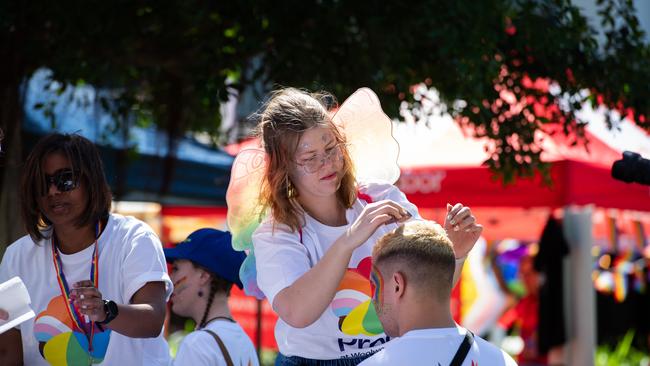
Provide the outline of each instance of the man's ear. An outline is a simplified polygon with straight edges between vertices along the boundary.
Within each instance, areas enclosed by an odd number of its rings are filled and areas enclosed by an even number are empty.
[[[394,291],[394,293],[397,298],[399,298],[403,296],[405,291],[406,285],[406,278],[402,272],[400,271],[396,271],[393,275],[393,289],[390,290]]]

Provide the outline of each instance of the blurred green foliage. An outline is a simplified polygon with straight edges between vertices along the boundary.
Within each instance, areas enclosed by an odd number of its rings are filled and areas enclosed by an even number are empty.
[[[473,125],[477,135],[490,137],[495,143],[487,164],[507,182],[549,168],[540,159],[541,148],[534,132],[541,128],[571,134],[576,141],[581,140],[583,123],[573,114],[585,101],[600,104],[634,117],[638,124],[650,131],[650,48],[645,41],[631,0],[597,0],[601,20],[589,23],[579,9],[568,0],[357,1],[322,0],[258,1],[99,1],[5,1],[0,4],[0,87],[6,95],[40,66],[54,70],[54,78],[66,85],[91,84],[114,91],[109,102],[99,101],[116,116],[135,115],[139,124],[155,123],[175,138],[189,131],[205,131],[217,137],[221,120],[219,108],[229,95],[229,87],[243,91],[255,84],[269,86],[284,85],[328,90],[343,99],[360,86],[368,86],[377,91],[388,113],[396,117],[400,103],[411,98],[410,88],[421,81],[438,89],[444,102],[465,101],[465,107],[451,111],[461,123]],[[9,129],[17,125],[10,114],[0,115],[0,128]],[[514,112],[508,100],[527,103]],[[597,43],[597,27],[603,31],[604,41]],[[539,86],[550,81],[556,85],[550,89]],[[8,98],[4,103],[16,103],[16,99]]]
[[[604,345],[598,347],[595,356],[595,362],[596,366],[646,366],[650,365],[650,356],[642,351],[637,349],[632,346],[634,338],[634,331],[630,329],[615,347]]]

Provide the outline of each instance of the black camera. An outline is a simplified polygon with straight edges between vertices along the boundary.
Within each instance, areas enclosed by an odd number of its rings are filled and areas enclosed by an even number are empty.
[[[611,171],[612,178],[628,183],[634,182],[645,185],[650,185],[650,160],[642,158],[640,154],[629,151],[625,151],[623,154],[623,158],[614,162]]]

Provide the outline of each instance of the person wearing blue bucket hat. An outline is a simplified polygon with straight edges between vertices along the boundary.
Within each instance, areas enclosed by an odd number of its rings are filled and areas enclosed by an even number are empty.
[[[247,365],[258,366],[259,362],[253,344],[242,328],[232,317],[228,304],[228,298],[233,284],[242,289],[242,284],[239,279],[239,269],[246,256],[244,252],[232,250],[230,233],[210,228],[204,228],[195,231],[175,247],[164,249],[166,260],[172,264],[171,278],[175,285],[171,300],[173,313],[191,318],[197,323],[196,330],[185,337],[181,344],[174,361],[174,365]]]

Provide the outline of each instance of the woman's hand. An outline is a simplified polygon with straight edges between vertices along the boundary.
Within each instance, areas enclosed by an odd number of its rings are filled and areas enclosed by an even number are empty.
[[[146,282],[133,296],[128,304],[117,304],[119,315],[105,326],[125,336],[135,338],[142,338],[157,337],[160,333],[163,326],[165,315],[165,285],[162,281]],[[76,282],[70,296],[81,313],[89,317],[91,321],[100,322],[106,319],[102,295],[98,289],[94,287],[90,280]]]
[[[472,214],[470,208],[459,203],[453,206],[447,203],[447,213],[444,224],[445,229],[449,238],[452,242],[454,246],[455,257],[459,259],[467,256],[482,233],[483,226],[476,223],[476,219]]]
[[[366,205],[361,213],[348,229],[345,234],[353,249],[355,249],[364,243],[376,231],[379,226],[386,224],[403,222],[411,218],[411,214],[401,206],[393,201],[387,200],[383,200]]]
[[[82,314],[88,316],[91,321],[100,322],[105,320],[106,316],[102,295],[98,289],[94,287],[94,282],[87,280],[76,282],[73,286],[70,297],[74,302],[74,304],[81,313]]]

